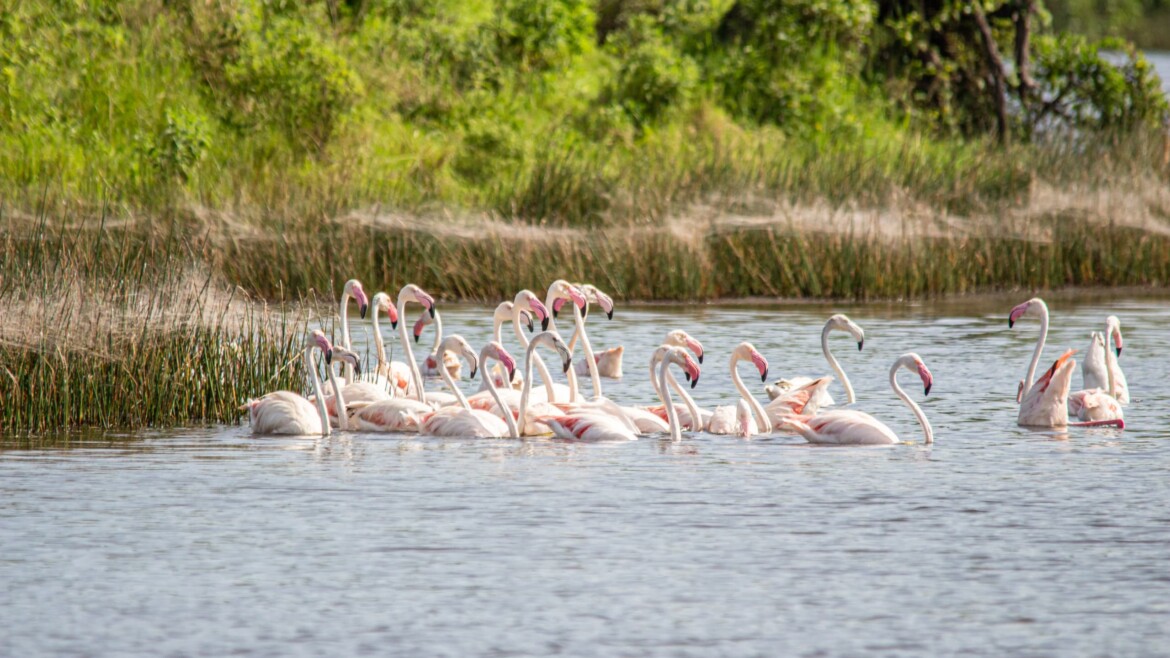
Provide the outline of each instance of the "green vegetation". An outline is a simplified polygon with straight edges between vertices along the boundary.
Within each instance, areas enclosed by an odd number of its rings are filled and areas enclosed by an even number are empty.
[[[1170,3],[1166,0],[1050,0],[1046,3],[1052,16],[1053,24],[1058,30],[1075,32],[1092,38],[1119,37],[1132,41],[1141,49],[1170,50]]]

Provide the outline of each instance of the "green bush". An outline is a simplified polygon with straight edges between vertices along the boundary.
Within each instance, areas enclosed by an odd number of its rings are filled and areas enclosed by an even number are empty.
[[[607,46],[618,64],[601,97],[602,103],[620,106],[639,127],[659,119],[669,108],[686,107],[698,82],[698,68],[690,58],[677,52],[665,39],[655,20],[645,15],[635,17],[626,28],[612,36]]]

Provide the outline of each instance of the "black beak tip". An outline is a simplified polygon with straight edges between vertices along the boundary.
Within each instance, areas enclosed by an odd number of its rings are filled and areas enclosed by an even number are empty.
[[[543,331],[547,331],[549,323],[549,319],[546,315],[546,317],[542,319],[542,324],[541,322],[542,330]]]
[[[527,325],[527,328],[530,333],[534,331],[534,326],[533,322],[529,321]]]
[[[864,343],[864,340],[860,340],[862,341],[858,341],[858,347],[859,351],[862,351]]]
[[[368,305],[361,305],[359,309],[360,317],[360,318],[364,319],[366,317],[368,309]]]
[[[607,319],[612,320],[613,316],[613,311],[611,310],[609,311],[607,311]]]
[[[582,319],[586,319],[588,312],[588,306],[583,306],[585,307],[581,307],[581,313]]]
[[[559,312],[555,307],[552,311],[552,317],[554,318],[558,318],[559,316]],[[548,320],[546,318],[545,322],[547,326],[547,324]]]
[[[330,349],[325,351],[325,361],[327,364],[331,364],[332,357],[333,353],[332,349]]]
[[[705,355],[701,354],[699,355],[698,356],[698,361],[701,365],[703,362],[704,356]]]
[[[429,311],[431,318],[434,318],[435,316],[436,311],[434,303],[429,307]]]
[[[767,378],[767,370],[765,370],[761,375],[761,382],[766,382]]]
[[[354,371],[356,375],[361,375],[362,372],[360,363],[358,364],[354,364]]]
[[[928,383],[925,387],[924,395],[928,396],[933,385],[929,384]]]
[[[476,368],[472,368],[472,369],[470,373],[470,378],[473,379],[475,378],[478,371]]]
[[[416,344],[419,342],[420,337],[421,336],[416,334],[414,337]]]
[[[695,376],[691,381],[690,388],[694,389],[696,386],[699,380],[699,376]]]
[[[567,372],[571,366],[571,361],[565,361],[563,364],[563,372],[567,374]]]
[[[1009,328],[1013,328],[1014,324],[1014,319],[1013,321],[1010,317],[1009,320]]]
[[[391,324],[392,329],[396,329],[397,327],[398,321],[396,320],[394,321],[392,321]]]
[[[509,373],[509,382],[511,382],[515,381],[515,370],[510,368]]]
[[[1122,349],[1123,348],[1119,347],[1117,348],[1116,349],[1116,355],[1119,357],[1122,351]]]

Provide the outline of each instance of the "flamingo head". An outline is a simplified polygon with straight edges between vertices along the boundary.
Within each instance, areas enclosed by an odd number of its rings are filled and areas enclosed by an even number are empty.
[[[306,339],[306,347],[315,347],[323,352],[327,364],[331,362],[332,356],[333,348],[329,340],[321,330],[313,330]]]
[[[734,349],[733,356],[735,359],[750,360],[758,369],[762,382],[766,381],[768,372],[768,362],[754,347],[751,343],[746,342],[742,342]]]
[[[670,362],[682,367],[686,376],[690,381],[690,386],[693,390],[698,383],[701,373],[700,367],[685,349],[677,347],[669,347],[666,352],[666,357]]]
[[[425,327],[433,322],[433,318],[428,311],[424,310],[418,319],[414,324],[412,330],[412,334],[417,344]]]
[[[515,305],[520,307],[522,311],[527,311],[531,313],[533,317],[541,322],[542,331],[547,331],[549,322],[549,314],[548,310],[535,294],[528,290],[521,290],[517,295],[514,301]]]
[[[552,298],[554,318],[558,312],[557,299],[571,299],[576,306],[584,311],[587,301],[585,296],[581,289],[571,284],[564,280],[557,280],[549,287],[549,297]]]
[[[607,319],[613,319],[614,303],[612,298],[591,284],[584,284],[580,288],[590,300],[598,304],[607,315]]]
[[[361,372],[360,358],[358,354],[341,346],[336,346],[332,348],[332,359],[343,363],[347,363],[353,367],[356,374],[360,376]]]
[[[685,348],[694,353],[700,364],[703,362],[704,354],[704,350],[702,344],[697,340],[692,337],[684,330],[673,330],[667,334],[666,340],[664,344]]]
[[[861,327],[844,314],[835,314],[829,318],[823,330],[823,334],[833,331],[843,331],[849,333],[857,343],[860,352],[863,348],[865,338],[864,331]]]
[[[1047,314],[1047,307],[1044,301],[1037,297],[1031,299],[1012,308],[1009,315],[1009,328],[1013,327],[1016,322],[1023,317],[1041,317]]]
[[[399,298],[400,302],[414,302],[419,304],[429,311],[431,316],[434,317],[435,311],[435,305],[434,298],[417,285],[413,284],[408,284],[402,288],[399,294]]]
[[[567,372],[572,364],[572,354],[563,340],[555,331],[545,331],[533,337],[529,348],[530,352],[535,344],[540,343],[549,346],[556,350],[561,358],[563,372]]]
[[[1106,318],[1107,333],[1112,337],[1115,344],[1116,354],[1119,358],[1122,350],[1122,336],[1121,332],[1120,321],[1118,317],[1114,315],[1111,315]]]
[[[919,375],[924,386],[924,395],[929,395],[931,389],[933,385],[933,376],[919,355],[915,353],[906,353],[897,360],[891,370],[891,373],[896,372],[898,368],[903,367]]]
[[[343,298],[352,296],[359,306],[360,318],[365,319],[368,309],[369,301],[360,282],[355,279],[350,279],[345,284],[343,291]]]
[[[386,313],[393,329],[397,329],[398,315],[397,310],[394,305],[393,299],[386,292],[377,292],[374,296],[371,302],[374,313],[382,312]]]
[[[479,364],[477,355],[463,337],[456,334],[452,334],[441,341],[436,351],[437,354],[441,355],[445,363],[446,358],[445,353],[450,352],[456,354],[467,360],[471,367],[470,374],[470,378],[475,378]]]
[[[508,374],[508,383],[512,382],[515,376],[516,362],[510,353],[498,342],[492,340],[485,349],[484,354],[485,358],[493,358],[500,362]]]

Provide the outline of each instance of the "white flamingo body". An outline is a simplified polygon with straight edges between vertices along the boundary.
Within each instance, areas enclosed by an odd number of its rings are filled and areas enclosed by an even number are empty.
[[[807,415],[794,415],[784,419],[783,424],[794,430],[810,443],[828,445],[887,445],[901,442],[897,436],[886,424],[869,414],[855,409],[829,411],[815,416]],[[896,395],[910,407],[923,429],[926,444],[933,443],[933,433],[929,422],[919,406],[913,401],[897,383],[896,376],[899,369],[905,368],[921,376],[927,396],[933,383],[932,375],[917,354],[907,353],[896,360],[890,371],[889,378],[890,384]]]
[[[328,340],[319,329],[307,335],[302,359],[311,385],[316,404],[298,394],[288,391],[277,391],[246,402],[239,409],[248,411],[252,433],[256,435],[330,435],[331,431],[313,350],[317,349],[326,355],[327,362],[331,358],[332,348]]]

